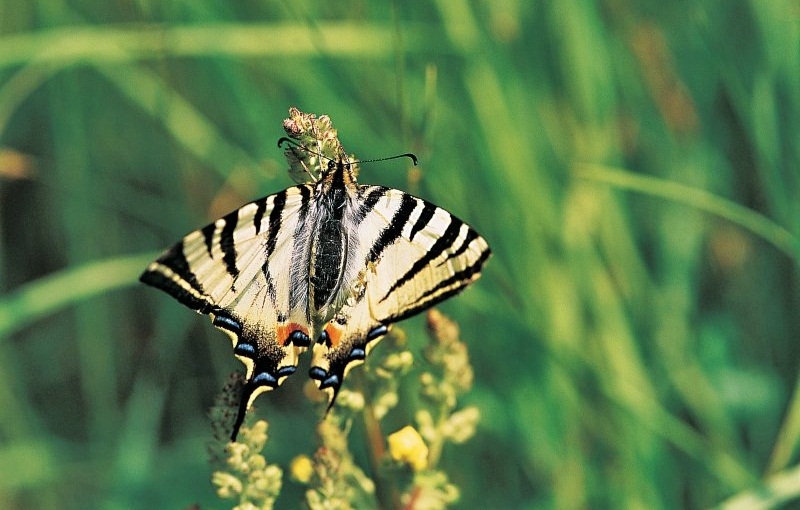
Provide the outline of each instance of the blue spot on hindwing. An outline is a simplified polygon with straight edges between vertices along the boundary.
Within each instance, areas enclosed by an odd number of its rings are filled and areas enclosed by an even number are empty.
[[[342,385],[342,383],[337,374],[331,374],[322,381],[319,385],[320,389],[331,388],[337,388]]]
[[[279,377],[288,376],[292,374],[296,371],[296,366],[289,365],[281,368],[277,371],[277,376]]]
[[[341,384],[339,376],[335,374],[333,374],[328,377],[321,382],[320,388],[322,389],[330,387],[334,387],[338,388]]]
[[[309,347],[311,342],[310,337],[306,334],[299,330],[294,330],[289,336],[288,341],[296,346],[301,347]]]
[[[232,317],[225,315],[215,315],[214,319],[212,323],[214,326],[234,333],[240,335],[242,331],[242,327],[241,323]]]
[[[350,360],[364,360],[366,357],[366,353],[365,349],[357,347],[356,347],[351,350],[349,357]]]
[[[367,337],[368,341],[374,340],[384,335],[388,332],[388,327],[384,325],[379,325],[368,332]]]
[[[257,386],[264,385],[275,387],[277,386],[277,379],[271,374],[267,372],[260,372],[252,379],[252,383]]]
[[[251,358],[254,358],[256,354],[256,348],[251,344],[244,342],[239,342],[234,348],[234,354]]]
[[[309,372],[309,376],[313,379],[319,380],[323,380],[327,375],[327,372],[323,369],[319,367],[312,367]]]

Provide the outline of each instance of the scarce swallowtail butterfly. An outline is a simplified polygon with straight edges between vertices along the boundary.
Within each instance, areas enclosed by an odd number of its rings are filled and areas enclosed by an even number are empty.
[[[445,210],[402,191],[381,186],[356,184],[355,163],[350,163],[327,116],[316,117],[293,108],[283,126],[295,142],[285,151],[293,172],[311,181],[251,202],[183,238],[147,267],[140,281],[163,290],[188,307],[210,317],[214,325],[232,337],[234,355],[246,365],[246,380],[231,440],[235,440],[248,408],[260,393],[276,388],[297,369],[299,355],[310,348],[314,352],[309,375],[328,395],[330,409],[350,368],[363,362],[371,349],[394,323],[418,313],[455,294],[477,279],[491,252],[487,243],[475,230]]]

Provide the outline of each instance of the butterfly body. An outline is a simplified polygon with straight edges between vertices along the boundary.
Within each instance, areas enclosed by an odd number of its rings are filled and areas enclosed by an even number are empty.
[[[398,190],[357,183],[350,165],[342,157],[330,161],[317,182],[295,186],[245,205],[205,227],[191,233],[148,266],[140,280],[165,291],[190,308],[211,316],[212,323],[232,337],[234,354],[247,368],[244,392],[233,434],[234,439],[248,407],[261,392],[276,388],[296,370],[300,354],[313,348],[310,376],[328,394],[331,406],[349,369],[363,362],[370,350],[393,323],[417,313],[454,294],[476,279],[490,252],[487,244],[473,229],[443,209]]]

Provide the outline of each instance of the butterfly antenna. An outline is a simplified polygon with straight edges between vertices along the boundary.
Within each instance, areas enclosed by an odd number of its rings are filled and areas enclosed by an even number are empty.
[[[283,137],[278,140],[278,148],[284,148],[284,145],[288,145],[292,150],[297,149],[301,149],[308,153],[329,161],[335,161],[334,159],[326,156],[320,152],[312,149],[292,139],[285,137]],[[306,169],[306,172],[312,173]],[[298,155],[295,153],[296,157]],[[304,168],[306,166],[303,164]],[[319,142],[316,143],[319,145]]]
[[[283,148],[283,144],[288,144],[292,146],[292,147],[296,147],[300,148],[307,149],[307,148],[294,140],[291,139],[287,137],[282,137],[278,140],[277,144],[279,148]]]
[[[412,153],[405,153],[397,155],[383,158],[364,160],[359,160],[355,162],[357,163],[378,162],[402,158],[406,157],[412,160],[414,166],[418,166],[418,160],[416,156]]]
[[[330,160],[331,159],[324,155],[292,139],[285,137],[283,137],[278,140],[278,144],[277,144],[279,148],[284,148],[284,145],[289,145],[293,149],[301,149],[311,154],[318,156],[318,157]]]
[[[414,166],[418,166],[418,159],[414,153],[406,153],[383,158],[363,160],[356,160],[351,163],[360,163],[377,162],[403,158],[408,158],[412,160]],[[284,144],[288,144],[295,148],[299,148],[323,158],[330,159],[323,155],[287,137],[283,137],[278,140],[278,147],[282,149]]]

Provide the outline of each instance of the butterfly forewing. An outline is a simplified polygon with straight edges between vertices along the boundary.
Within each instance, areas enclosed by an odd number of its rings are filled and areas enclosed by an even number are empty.
[[[412,197],[414,206],[409,218],[402,226],[400,236],[393,242],[385,246],[375,262],[374,279],[370,286],[369,294],[373,311],[384,322],[394,322],[413,315],[455,294],[477,278],[484,263],[491,254],[487,244],[472,228],[450,213],[423,200]],[[397,190],[389,190],[385,204],[409,202],[409,195]],[[378,217],[373,215],[372,220],[377,221]]]

